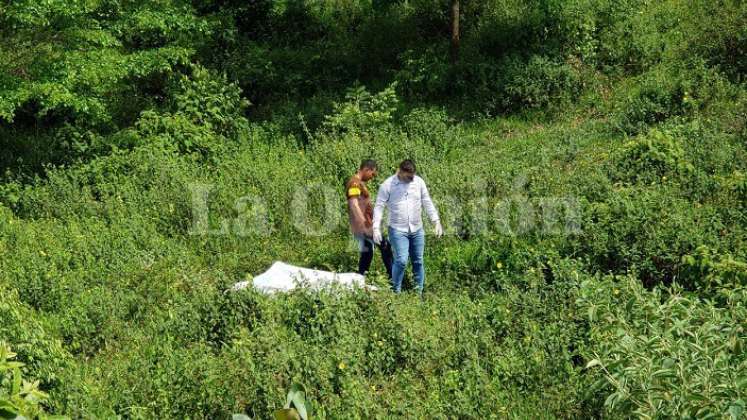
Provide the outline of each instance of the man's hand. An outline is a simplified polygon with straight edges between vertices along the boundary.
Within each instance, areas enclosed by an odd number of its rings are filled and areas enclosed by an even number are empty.
[[[444,232],[443,227],[440,221],[437,221],[435,225],[435,233],[437,238],[441,238],[443,236]]]
[[[374,228],[373,231],[373,240],[375,244],[380,245],[382,241],[382,235],[380,229],[376,228]]]

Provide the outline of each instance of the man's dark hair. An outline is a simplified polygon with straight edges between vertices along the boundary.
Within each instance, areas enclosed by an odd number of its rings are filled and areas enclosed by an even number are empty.
[[[359,169],[361,170],[366,169],[376,170],[378,166],[376,161],[371,159],[366,159],[361,162]]]
[[[415,173],[416,171],[416,167],[413,161],[409,159],[406,159],[401,162],[399,166],[400,171],[410,173]]]

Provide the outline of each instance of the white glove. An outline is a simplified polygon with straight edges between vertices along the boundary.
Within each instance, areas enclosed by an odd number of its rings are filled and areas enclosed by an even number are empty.
[[[373,231],[373,240],[375,244],[380,245],[382,241],[382,235],[380,229],[376,228],[374,228]]]
[[[437,238],[441,238],[443,236],[444,232],[443,227],[440,221],[437,221],[435,225],[435,233]]]

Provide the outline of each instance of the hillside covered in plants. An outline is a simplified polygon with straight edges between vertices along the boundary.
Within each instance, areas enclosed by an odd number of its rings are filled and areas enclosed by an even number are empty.
[[[227,418],[240,413],[254,419],[272,418],[292,384],[303,384],[312,418],[694,418],[745,419],[747,408],[747,3],[736,0],[159,0],[16,0],[0,2],[0,418]],[[228,291],[236,283],[266,270],[275,260],[335,272],[356,271],[358,254],[348,230],[344,183],[366,158],[378,160],[380,175],[370,183],[371,193],[406,157],[414,160],[439,209],[446,234],[436,239],[429,224],[425,257],[428,275],[424,295],[392,293],[378,255],[366,280],[380,290],[297,291],[269,296],[254,290]]]

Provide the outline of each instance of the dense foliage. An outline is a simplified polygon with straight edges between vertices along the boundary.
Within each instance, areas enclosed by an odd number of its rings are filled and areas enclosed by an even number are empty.
[[[294,383],[303,384],[313,418],[584,418],[743,418],[747,412],[747,94],[747,4],[734,0],[530,0],[461,1],[462,48],[457,62],[449,61],[449,2],[445,0],[66,1],[21,1],[0,3],[0,416],[46,417],[48,412],[76,418],[228,418],[234,413],[270,419]],[[441,212],[448,233],[441,241],[428,236],[426,298],[380,291],[299,291],[271,298],[253,291],[225,292],[232,285],[280,260],[322,269],[353,272],[358,257],[347,229],[342,184],[364,157],[376,159],[387,176],[405,156],[415,160]],[[368,280],[386,289],[384,271],[377,259]]]

